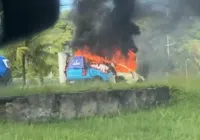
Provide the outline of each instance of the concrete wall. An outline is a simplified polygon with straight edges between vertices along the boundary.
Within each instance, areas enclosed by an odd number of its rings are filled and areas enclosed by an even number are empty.
[[[158,88],[149,88],[133,90],[121,90],[98,92],[89,92],[73,94],[67,93],[52,94],[42,95],[33,95],[21,97],[10,97],[0,98],[0,105],[1,103],[0,111],[0,115],[6,119],[9,119],[17,121],[34,122],[43,122],[55,120],[67,120],[75,118],[89,117],[91,116],[102,115],[117,114],[121,111],[127,111],[129,112],[138,110],[140,108],[144,108],[154,106],[160,103],[168,102],[170,98],[169,91],[169,87],[162,87]]]

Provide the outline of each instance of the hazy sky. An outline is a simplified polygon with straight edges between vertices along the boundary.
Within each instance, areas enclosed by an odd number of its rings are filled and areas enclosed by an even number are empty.
[[[70,4],[71,5],[73,1],[74,0],[60,0],[61,5],[65,5],[66,6],[61,6],[61,11],[66,10],[71,8]]]

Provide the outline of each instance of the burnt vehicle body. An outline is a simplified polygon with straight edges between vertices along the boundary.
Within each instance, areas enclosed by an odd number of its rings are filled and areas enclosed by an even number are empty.
[[[65,69],[65,73],[67,81],[73,81],[90,80],[97,79],[106,82],[113,81],[111,80],[115,79],[115,73],[112,72],[107,65],[103,64],[93,64],[88,61],[87,60],[85,57],[81,56],[73,56],[67,65]]]

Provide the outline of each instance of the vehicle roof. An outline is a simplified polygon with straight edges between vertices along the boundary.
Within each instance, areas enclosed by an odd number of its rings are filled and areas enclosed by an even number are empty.
[[[80,57],[78,58],[83,57],[84,59],[84,56],[73,56],[72,58],[76,57]]]

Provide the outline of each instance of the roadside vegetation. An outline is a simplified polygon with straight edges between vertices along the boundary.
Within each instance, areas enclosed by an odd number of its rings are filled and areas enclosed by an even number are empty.
[[[142,88],[157,87],[164,86],[168,86],[172,91],[175,90],[183,91],[183,93],[189,92],[192,90],[196,90],[196,91],[200,90],[199,84],[200,82],[200,78],[198,77],[191,77],[186,79],[185,77],[178,77],[172,76],[162,80],[158,79],[160,78],[153,80],[149,81],[145,81],[141,83],[132,83],[120,82],[115,84],[113,83],[107,83],[96,81],[81,82],[73,84],[66,83],[62,84],[56,84],[36,85],[22,86],[16,85],[12,85],[12,84],[6,87],[0,87],[0,96],[19,96],[35,94],[51,94],[62,93],[66,94],[69,93],[86,92],[95,91],[93,92],[99,91],[118,90],[135,89]]]
[[[172,33],[169,38],[170,42],[177,42],[177,44],[170,49],[170,57],[171,58],[167,59],[167,54],[165,46],[166,40],[165,34],[163,34],[163,30],[157,28],[164,19],[157,17],[149,17],[145,17],[137,21],[140,26],[142,34],[137,40],[137,44],[140,50],[137,54],[138,67],[137,72],[141,75],[145,77],[150,76],[165,75],[167,72],[170,75],[176,75],[180,73],[185,76],[187,70],[188,75],[191,75],[191,73],[198,73],[200,69],[200,51],[199,47],[200,39],[199,31],[200,27],[200,20],[192,20],[188,27],[181,31],[185,31],[182,33],[177,32],[182,35],[177,36]],[[58,52],[64,52],[68,53],[72,55],[72,48],[70,47],[70,43],[72,39],[75,28],[72,21],[70,20],[70,16],[71,16],[69,11],[65,11],[60,14],[60,17],[56,24],[47,30],[35,35],[18,41],[8,45],[0,50],[0,55],[2,55],[9,59],[11,63],[12,75],[13,79],[22,79],[22,85],[26,86],[30,84],[28,82],[35,83],[42,85],[45,85],[45,79],[57,79],[59,74],[58,71]],[[148,46],[152,46],[153,48],[150,52]],[[161,39],[160,43],[156,42]],[[152,21],[159,21],[156,23]],[[161,32],[157,32],[158,29]]]
[[[107,83],[96,81],[92,81],[84,82],[84,81],[73,84],[66,83],[62,84],[55,84],[37,85],[21,86],[12,84],[7,86],[8,87],[0,87],[0,96],[19,96],[23,95],[40,94],[45,94],[64,93],[75,93],[80,92],[99,91],[118,90],[143,88],[148,87],[168,86],[171,88],[176,87],[183,87],[189,84],[189,85],[195,80],[199,80],[196,78],[191,78],[186,81],[185,79],[181,79],[177,77],[168,77],[170,78],[162,81],[155,80],[150,82],[146,81],[142,83],[131,83],[121,82],[114,84],[116,83]]]
[[[60,122],[48,124],[30,124],[1,122],[0,127],[0,139],[5,140],[13,139],[18,140],[24,139],[31,140],[78,140],[82,139],[93,140],[137,140],[147,140],[151,139],[156,140],[199,140],[200,138],[200,132],[199,134],[200,124],[199,116],[200,112],[200,102],[199,104],[200,96],[200,87],[199,85],[200,79],[196,78],[190,78],[186,80],[185,78],[170,77],[168,80],[160,81],[161,82],[155,81],[149,84],[148,82],[140,84],[133,85],[129,85],[120,83],[115,85],[108,85],[101,83],[88,84],[86,89],[85,84],[81,83],[78,85],[79,91],[83,90],[98,90],[119,89],[123,89],[141,87],[165,85],[169,86],[171,89],[171,94],[175,97],[173,101],[167,106],[162,106],[152,110],[145,111],[141,111],[134,113],[124,114],[114,117],[97,117],[85,119],[76,120],[72,120],[64,122]],[[67,92],[76,91],[77,86],[73,85],[72,86],[64,85],[51,85],[47,86],[43,86],[35,88],[28,87],[25,89],[27,94],[30,90],[35,91],[33,90],[37,89],[39,94],[39,89],[44,92],[45,91],[65,91]],[[13,87],[17,89],[23,90],[18,87]],[[9,91],[13,91],[12,87]],[[17,95],[17,91],[16,93],[12,95]],[[8,89],[4,89],[8,91]]]

